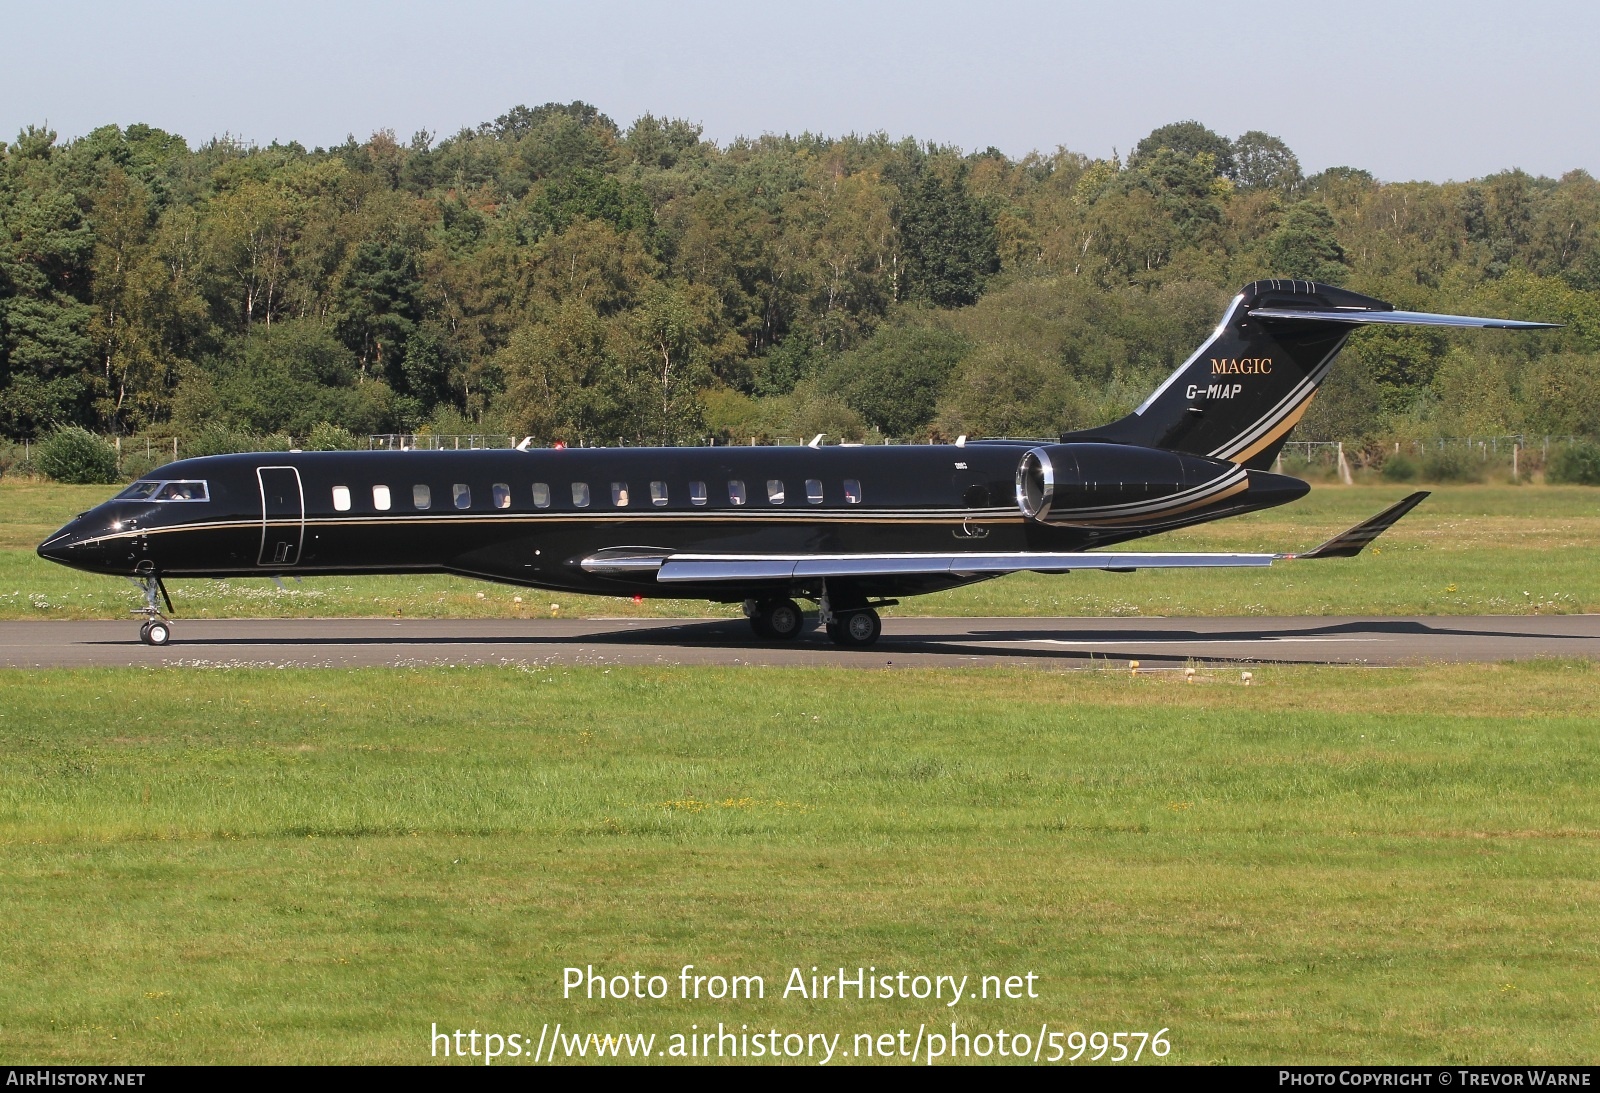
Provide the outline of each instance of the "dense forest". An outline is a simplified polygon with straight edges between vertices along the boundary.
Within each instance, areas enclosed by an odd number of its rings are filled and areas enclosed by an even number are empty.
[[[104,127],[68,143],[37,127],[0,146],[0,435],[27,439],[73,423],[112,436],[192,436],[206,429],[301,436],[331,425],[353,432],[497,432],[587,444],[684,443],[716,438],[1045,435],[1124,413],[1200,342],[1239,285],[1269,275],[1327,280],[1410,307],[1564,322],[1553,334],[1363,331],[1299,431],[1300,439],[1600,431],[1600,185],[1583,170],[1552,180],[1514,170],[1466,183],[1391,183],[1343,166],[1306,177],[1284,142],[1260,131],[1229,139],[1191,121],[1158,128],[1122,158],[1094,159],[1063,149],[1016,158],[881,136],[765,136],[715,145],[694,124],[644,115],[624,130],[590,104],[528,106],[442,140],[384,132],[327,149],[214,140],[198,147],[151,126]]]

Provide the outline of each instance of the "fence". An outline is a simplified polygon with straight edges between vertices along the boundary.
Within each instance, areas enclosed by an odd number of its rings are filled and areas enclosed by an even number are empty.
[[[372,434],[367,439],[368,450],[419,451],[495,449],[514,448],[518,443],[518,438],[507,435],[483,434]]]
[[[1274,470],[1283,472],[1286,459],[1293,465],[1291,474],[1318,468],[1348,484],[1353,481],[1352,467],[1372,468],[1383,466],[1389,458],[1402,455],[1424,460],[1456,452],[1509,473],[1514,481],[1547,465],[1551,450],[1567,444],[1589,442],[1592,438],[1572,435],[1544,434],[1502,434],[1487,436],[1406,438],[1373,441],[1348,446],[1342,442],[1289,441],[1284,444],[1274,464]]]

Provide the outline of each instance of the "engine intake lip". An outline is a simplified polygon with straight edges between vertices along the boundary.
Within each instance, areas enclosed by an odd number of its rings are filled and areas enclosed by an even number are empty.
[[[1019,509],[1028,518],[1041,522],[1047,521],[1054,495],[1055,477],[1053,464],[1044,448],[1034,448],[1025,453],[1018,465],[1016,480],[1016,498]]]

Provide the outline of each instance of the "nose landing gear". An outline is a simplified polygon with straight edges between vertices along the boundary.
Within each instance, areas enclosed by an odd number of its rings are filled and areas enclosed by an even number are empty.
[[[146,644],[159,647],[167,645],[171,639],[172,628],[170,622],[160,609],[158,597],[165,602],[168,613],[173,611],[171,600],[159,576],[148,574],[133,579],[145,596],[145,606],[133,609],[133,613],[147,617],[140,627],[140,640]]]

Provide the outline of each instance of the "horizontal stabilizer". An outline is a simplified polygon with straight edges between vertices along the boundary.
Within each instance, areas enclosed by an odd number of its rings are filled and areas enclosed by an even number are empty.
[[[1561,324],[1466,316],[1425,313],[1396,310],[1356,309],[1311,310],[1294,308],[1263,307],[1250,309],[1247,313],[1250,318],[1277,320],[1310,320],[1357,324],[1398,325],[1419,325],[1464,328],[1521,329],[1557,329]]]
[[[1354,557],[1381,534],[1389,529],[1424,499],[1430,495],[1428,491],[1420,491],[1410,495],[1372,517],[1337,535],[1310,551],[1304,553],[1281,556],[1290,559],[1337,558]]]

